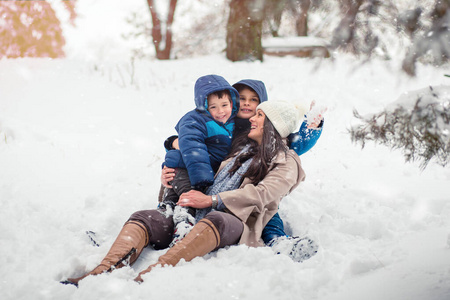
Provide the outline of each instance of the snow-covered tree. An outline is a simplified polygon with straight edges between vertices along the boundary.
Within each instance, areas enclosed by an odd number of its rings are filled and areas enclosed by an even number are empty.
[[[421,169],[426,168],[427,164],[433,159],[442,166],[446,166],[450,160],[450,85],[430,87],[415,91],[410,92],[405,94],[383,111],[377,114],[362,116],[355,110],[354,115],[363,122],[361,124],[353,126],[350,130],[352,141],[361,143],[363,148],[367,141],[373,141],[390,147],[393,149],[402,149],[406,161],[421,161]]]
[[[4,56],[9,58],[26,57],[47,57],[56,58],[64,56],[63,46],[65,45],[65,40],[62,31],[60,22],[55,13],[51,5],[46,1],[0,1],[0,58]],[[70,12],[70,19],[72,23],[76,16],[75,9],[75,1],[63,1],[64,6]]]

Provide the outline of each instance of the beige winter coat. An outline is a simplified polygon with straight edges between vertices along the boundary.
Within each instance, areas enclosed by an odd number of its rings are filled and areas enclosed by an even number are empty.
[[[228,212],[239,218],[244,223],[244,230],[239,243],[255,247],[264,245],[261,237],[262,231],[265,226],[278,210],[279,204],[282,198],[288,194],[299,185],[299,183],[305,179],[305,173],[302,168],[300,160],[298,156],[293,150],[289,150],[286,155],[282,151],[275,160],[276,166],[270,170],[263,180],[256,185],[251,184],[250,179],[245,178],[239,189],[220,193],[219,195]],[[231,159],[223,161],[220,167],[218,173]]]

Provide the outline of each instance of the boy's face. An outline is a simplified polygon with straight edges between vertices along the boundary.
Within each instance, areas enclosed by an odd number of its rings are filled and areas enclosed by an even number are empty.
[[[215,120],[224,123],[226,123],[229,118],[230,118],[232,111],[232,107],[230,98],[226,95],[225,94],[222,98],[218,98],[217,95],[210,95],[208,98],[208,110],[214,119]]]
[[[239,90],[240,100],[240,107],[237,116],[239,118],[245,119],[249,119],[250,118],[256,114],[256,107],[259,105],[260,101],[258,95],[253,91],[247,88],[245,88],[240,91]]]

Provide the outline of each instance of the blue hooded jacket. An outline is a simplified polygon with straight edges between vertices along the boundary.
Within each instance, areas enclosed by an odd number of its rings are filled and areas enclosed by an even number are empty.
[[[221,163],[228,154],[231,148],[232,135],[234,128],[234,119],[239,109],[239,95],[236,89],[231,86],[223,77],[216,75],[208,75],[200,77],[196,82],[194,88],[196,109],[189,112],[182,117],[175,128],[179,136],[179,144],[180,150],[171,150],[166,153],[165,162],[165,166],[173,168],[187,168],[191,184],[194,188],[202,188],[211,185],[214,180],[214,176]],[[209,94],[223,90],[229,90],[231,95],[232,105],[232,115],[226,123],[216,122],[207,110],[208,106],[207,97]]]
[[[251,79],[244,79],[232,85],[238,90],[239,90],[239,85],[242,85],[250,87],[256,92],[259,98],[260,102],[261,103],[267,101],[268,99],[267,91],[265,85],[262,81]]]
[[[324,121],[323,120],[317,129],[311,129],[307,128],[307,123],[305,120],[301,125],[298,132],[292,133],[288,136],[288,144],[289,148],[293,150],[300,156],[308,151],[314,146],[321,135]]]
[[[268,100],[267,92],[265,86],[265,85],[262,81],[251,79],[243,79],[232,85],[239,91],[244,88],[248,88],[249,87],[255,91],[259,97],[260,103],[264,102]],[[233,133],[233,139],[248,131],[251,125],[249,119],[244,119],[237,117],[235,119],[235,129]]]

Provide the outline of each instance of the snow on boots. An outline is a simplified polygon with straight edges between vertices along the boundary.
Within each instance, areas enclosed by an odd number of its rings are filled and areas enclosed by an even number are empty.
[[[159,257],[157,263],[151,265],[145,270],[139,273],[139,275],[134,280],[138,282],[143,282],[141,276],[151,271],[153,267],[160,265],[162,266],[167,265],[175,266],[183,258],[186,262],[190,261],[196,257],[203,256],[217,248],[220,243],[220,236],[218,230],[210,220],[206,219],[200,220],[186,236],[186,237],[178,242],[163,255]]]
[[[318,250],[318,245],[312,240],[306,237],[302,238],[298,237],[290,237],[282,236],[277,238],[273,239],[269,245],[275,253],[288,255],[291,259],[297,262],[301,262],[310,258],[316,254]]]
[[[92,271],[80,277],[74,278],[70,278],[60,283],[67,284],[72,284],[78,287],[78,282],[89,275],[97,275],[105,272],[109,272],[116,268],[119,268],[128,264],[131,265],[136,261],[144,247],[148,244],[149,238],[147,231],[141,223],[133,221],[128,221],[124,226],[107,254],[99,265]]]

